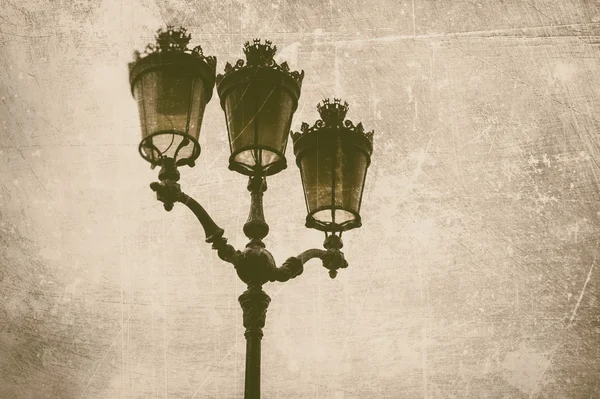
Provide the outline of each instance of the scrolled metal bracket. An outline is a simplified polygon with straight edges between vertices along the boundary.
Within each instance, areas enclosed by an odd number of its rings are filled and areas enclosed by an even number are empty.
[[[154,182],[150,184],[151,189],[156,192],[157,199],[163,203],[165,210],[169,211],[173,209],[175,203],[179,202],[188,207],[196,217],[204,229],[207,243],[210,243],[221,259],[234,265],[240,278],[250,286],[260,287],[268,281],[275,281],[284,282],[296,277],[303,273],[305,263],[314,258],[319,258],[325,268],[329,270],[330,278],[336,278],[339,269],[346,268],[348,264],[340,250],[343,246],[340,236],[333,234],[328,235],[324,243],[325,250],[319,249],[309,249],[297,256],[288,258],[280,267],[276,267],[272,255],[265,249],[261,239],[268,233],[268,226],[265,222],[262,207],[262,195],[266,188],[266,183],[262,177],[251,178],[248,189],[252,194],[252,203],[250,215],[244,227],[244,231],[251,240],[244,251],[239,251],[229,244],[224,236],[224,230],[217,225],[203,207],[194,199],[182,191],[178,182],[180,175],[173,159],[165,158],[160,161],[162,166],[159,175],[160,182]]]
[[[278,281],[283,282],[302,274],[305,264],[310,260],[316,258],[320,259],[324,267],[329,270],[329,274],[332,279],[336,277],[339,269],[348,267],[348,264],[344,257],[344,253],[339,250],[343,245],[340,237],[335,235],[331,235],[326,238],[324,245],[327,250],[315,249],[308,249],[296,257],[288,258],[281,267],[277,268],[274,272],[274,279],[270,281]]]

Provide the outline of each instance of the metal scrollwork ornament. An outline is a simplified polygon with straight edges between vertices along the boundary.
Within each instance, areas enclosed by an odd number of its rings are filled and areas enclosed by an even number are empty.
[[[277,45],[272,45],[272,41],[266,40],[262,43],[260,39],[255,39],[251,42],[245,42],[243,51],[246,57],[246,61],[240,59],[233,65],[226,63],[225,68],[225,73],[217,75],[217,84],[230,73],[252,67],[258,67],[271,68],[287,74],[293,78],[299,84],[301,84],[304,76],[304,71],[291,71],[287,62],[283,62],[279,64],[274,60],[274,56],[277,50]]]

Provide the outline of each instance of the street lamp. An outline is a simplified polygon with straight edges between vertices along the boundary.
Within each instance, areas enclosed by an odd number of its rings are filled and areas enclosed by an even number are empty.
[[[333,279],[339,269],[348,265],[342,252],[342,232],[361,226],[360,207],[366,174],[372,152],[373,132],[365,132],[362,124],[355,125],[345,118],[349,105],[337,99],[323,101],[317,108],[321,118],[311,126],[302,122],[300,132],[290,132],[292,118],[298,104],[304,72],[291,71],[286,62],[279,64],[273,60],[277,47],[257,39],[244,45],[245,60],[238,60],[234,65],[226,64],[224,74],[216,75],[216,58],[204,55],[200,46],[193,49],[187,48],[191,37],[183,28],[158,30],[155,45],[149,45],[143,55],[136,51],[136,60],[130,64],[130,80],[132,93],[138,104],[142,137],[139,149],[141,156],[154,167],[160,166],[159,181],[149,185],[169,212],[176,202],[184,204],[194,213],[205,231],[206,239],[222,260],[232,264],[241,280],[247,284],[247,290],[238,298],[243,311],[246,343],[245,399],[260,398],[260,365],[262,332],[270,299],[262,288],[264,283],[277,281],[284,282],[301,274],[305,263],[314,258],[320,259]],[[198,202],[180,190],[178,166],[192,166],[200,154],[198,139],[205,108],[211,97],[215,82],[227,125],[230,148],[229,169],[249,177],[248,189],[251,194],[250,214],[242,230],[250,240],[242,252],[228,244],[223,232]],[[290,133],[303,184],[307,210],[306,226],[325,232],[324,250],[310,249],[288,259],[278,268],[262,240],[270,231],[263,214],[262,197],[267,187],[266,178],[286,168],[285,150]]]
[[[215,79],[216,57],[204,57],[200,45],[192,50],[186,49],[191,37],[184,29],[176,30],[170,28],[165,31],[159,30],[156,38],[157,44],[147,46],[145,57],[136,52],[136,61],[130,64],[130,81],[133,94],[138,104],[142,136],[139,148],[141,156],[155,166],[164,164],[168,160],[177,166],[186,165],[193,166],[200,153],[198,139],[205,107],[212,96]]]

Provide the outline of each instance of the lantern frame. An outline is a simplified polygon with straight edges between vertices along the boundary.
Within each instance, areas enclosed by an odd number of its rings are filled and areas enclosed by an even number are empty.
[[[304,71],[291,71],[287,62],[278,63],[273,59],[278,46],[273,46],[271,41],[267,40],[263,44],[259,38],[245,43],[243,50],[247,61],[240,59],[233,65],[226,63],[224,73],[216,75],[216,83],[218,95],[220,99],[221,107],[225,114],[228,133],[228,137],[231,153],[229,160],[229,169],[248,176],[267,176],[276,174],[287,167],[285,152],[288,140],[288,132],[291,126],[294,113],[297,108],[300,95]],[[277,148],[264,144],[265,139],[261,140],[261,132],[256,130],[253,135],[253,143],[234,149],[235,138],[233,141],[230,123],[227,114],[228,110],[226,104],[228,96],[233,91],[243,85],[250,85],[257,82],[264,82],[263,85],[278,86],[290,94],[292,105],[287,125],[281,132],[281,148]],[[256,151],[254,158],[258,152],[266,149],[276,156],[276,160],[266,166],[259,164],[249,165],[237,160],[237,156],[247,151]]]
[[[359,213],[362,202],[368,167],[370,166],[373,149],[373,131],[365,132],[362,122],[355,125],[351,120],[344,120],[349,107],[347,102],[341,103],[341,99],[335,98],[333,102],[328,99],[323,100],[322,104],[316,105],[321,118],[311,126],[306,123],[302,123],[300,132],[290,132],[292,137],[296,162],[301,172],[303,188],[307,210],[306,227],[332,233],[346,231],[362,226],[362,221]],[[332,151],[333,157],[331,164],[331,203],[311,209],[308,187],[304,177],[302,161],[306,155],[318,151],[320,145]],[[336,168],[336,157],[338,152],[351,149],[360,152],[365,156],[365,168],[360,187],[354,187],[360,190],[356,211],[345,204],[336,205],[336,182],[339,178]],[[352,219],[339,223],[335,222],[335,213],[340,210],[345,211],[352,215]],[[325,210],[331,210],[332,214],[331,222],[317,219],[316,214]]]
[[[135,61],[129,64],[129,79],[132,95],[134,95],[135,85],[146,73],[157,71],[183,71],[188,74],[194,79],[199,79],[204,86],[205,107],[211,99],[215,83],[217,57],[204,55],[201,46],[197,46],[191,49],[187,47],[191,37],[184,28],[174,29],[173,26],[168,26],[166,30],[159,29],[155,37],[157,44],[149,44],[143,53],[136,51],[134,55]],[[177,166],[187,165],[193,167],[202,150],[198,140],[189,133],[189,130],[193,101],[193,89],[189,99],[186,123],[186,131],[176,130],[157,130],[143,137],[137,149],[143,159],[149,162],[153,168],[163,163],[164,153],[153,144],[153,138],[161,135],[170,134],[183,137],[173,157]],[[185,158],[177,159],[177,155],[182,148],[186,146],[191,142],[192,146],[191,154]],[[143,149],[150,149],[153,155],[157,153],[156,157],[147,155]],[[198,134],[202,126],[198,126]],[[195,88],[195,81],[191,88]],[[147,117],[144,111],[143,118]]]

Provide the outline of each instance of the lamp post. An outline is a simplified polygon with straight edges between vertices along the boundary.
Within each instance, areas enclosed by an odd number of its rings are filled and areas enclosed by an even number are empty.
[[[365,132],[361,124],[355,125],[345,117],[349,105],[336,98],[333,102],[326,100],[317,106],[321,118],[311,126],[302,122],[300,132],[290,132],[292,118],[298,104],[304,72],[290,71],[286,61],[278,65],[273,58],[277,49],[268,41],[262,42],[257,39],[244,45],[245,60],[238,60],[233,66],[227,63],[223,74],[216,75],[216,58],[204,55],[200,46],[193,49],[187,48],[191,37],[184,28],[158,30],[156,44],[148,46],[143,54],[136,52],[136,60],[130,64],[130,80],[132,93],[138,104],[142,137],[139,148],[140,155],[154,167],[159,166],[158,181],[149,185],[169,212],[177,201],[187,206],[197,218],[205,231],[206,239],[221,259],[233,265],[240,279],[247,284],[247,290],[238,298],[242,308],[246,342],[245,399],[260,399],[260,365],[262,332],[270,299],[261,287],[268,282],[284,282],[301,274],[305,263],[314,258],[319,258],[331,277],[336,277],[338,269],[348,266],[342,251],[342,232],[361,226],[360,207],[365,179],[372,152],[373,132]],[[178,166],[192,166],[200,154],[199,135],[205,108],[211,97],[215,82],[227,125],[231,154],[228,168],[249,177],[248,189],[251,194],[250,213],[242,231],[250,241],[241,252],[228,244],[223,231],[198,202],[180,190]],[[289,258],[278,267],[263,241],[270,231],[264,217],[262,197],[267,188],[266,178],[286,168],[285,150],[290,133],[303,184],[307,210],[306,226],[325,232],[324,249],[309,249],[294,257]]]

